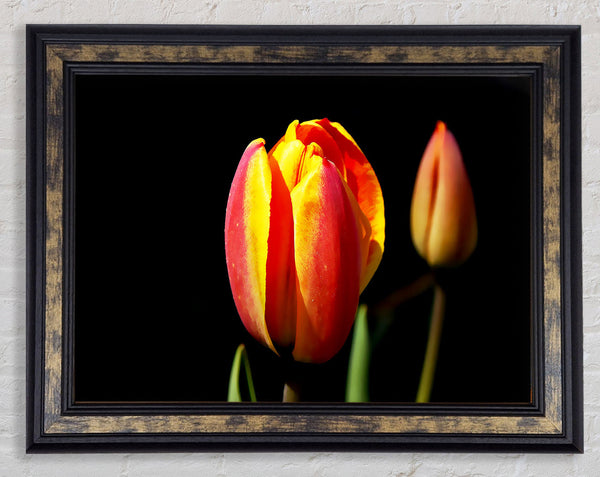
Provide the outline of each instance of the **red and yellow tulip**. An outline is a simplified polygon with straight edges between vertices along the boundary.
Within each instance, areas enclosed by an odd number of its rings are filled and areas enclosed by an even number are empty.
[[[472,253],[477,243],[477,222],[473,195],[469,179],[464,166],[461,153],[453,134],[449,131],[444,123],[439,121],[423,155],[418,171],[413,194],[411,212],[411,230],[413,243],[419,254],[433,267],[455,266],[464,262]]]
[[[380,262],[383,251],[385,225],[382,193],[374,171],[355,141],[340,124],[321,119],[302,123],[292,122],[284,135],[267,154],[263,139],[252,140],[242,156],[231,186],[226,212],[225,231],[225,247],[228,272],[234,300],[243,323],[253,337],[274,351],[290,349],[295,360],[316,363],[325,362],[335,355],[343,345],[351,329],[358,304],[359,295],[369,282]]]

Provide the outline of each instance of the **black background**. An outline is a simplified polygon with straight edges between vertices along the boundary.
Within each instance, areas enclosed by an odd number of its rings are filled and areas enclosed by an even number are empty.
[[[479,241],[473,256],[460,268],[443,274],[447,292],[447,309],[432,402],[529,402],[530,390],[530,87],[528,78],[379,76],[169,75],[78,75],[75,80],[75,227],[75,400],[81,401],[225,401],[230,368],[236,347],[243,341],[247,346],[259,401],[279,401],[285,368],[273,353],[254,342],[241,324],[231,296],[225,263],[223,228],[228,191],[240,156],[250,141],[263,136],[269,149],[284,133],[290,121],[324,118],[340,122],[357,141],[376,171],[382,187],[386,210],[386,240],[383,261],[360,301],[371,305],[428,271],[411,244],[408,212],[418,164],[438,119],[445,121],[460,145],[473,188],[478,217]],[[412,402],[415,396],[427,337],[431,292],[398,307],[392,325],[374,352],[371,371],[371,399],[380,402]],[[295,370],[307,378],[305,399],[313,401],[343,401],[349,341],[339,354],[323,366],[304,365]]]

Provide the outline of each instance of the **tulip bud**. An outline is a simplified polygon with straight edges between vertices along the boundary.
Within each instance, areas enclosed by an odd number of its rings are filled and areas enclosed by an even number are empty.
[[[417,251],[431,267],[440,267],[455,266],[464,262],[472,254],[477,242],[477,224],[473,194],[457,142],[444,123],[439,121],[423,155],[418,171],[413,194],[411,210],[411,231],[413,243]]]
[[[337,353],[344,343],[352,327],[360,293],[372,277],[381,259],[384,237],[383,200],[380,187],[372,168],[350,135],[339,124],[323,119],[303,123],[293,122],[283,137],[267,155],[262,138],[253,141],[244,152],[233,180],[227,205],[225,227],[225,245],[227,266],[234,300],[244,326],[254,338],[277,353],[283,349],[290,349],[295,360],[316,363],[327,361]]]

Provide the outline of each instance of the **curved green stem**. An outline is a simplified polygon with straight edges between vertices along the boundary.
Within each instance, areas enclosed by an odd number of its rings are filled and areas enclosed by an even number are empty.
[[[437,283],[434,288],[434,293],[432,313],[428,340],[419,388],[417,393],[416,402],[421,403],[429,402],[433,383],[439,348],[444,318],[446,297],[444,291]]]
[[[394,319],[394,312],[396,308],[403,303],[418,296],[426,291],[435,284],[434,275],[431,271],[416,279],[411,283],[398,289],[389,295],[373,307],[373,315],[376,319],[375,326],[372,336],[371,344],[372,348],[376,347],[387,332]]]
[[[401,304],[415,297],[428,290],[428,289],[435,284],[433,272],[428,272],[415,280],[411,283],[395,291],[388,296],[374,307],[374,312],[377,314],[383,314],[392,310]]]
[[[243,362],[249,395],[252,402],[256,402],[257,400],[252,377],[248,356],[244,344],[240,344],[236,350],[231,370],[228,391],[228,402],[242,402],[242,397],[239,383],[240,377],[241,366]]]

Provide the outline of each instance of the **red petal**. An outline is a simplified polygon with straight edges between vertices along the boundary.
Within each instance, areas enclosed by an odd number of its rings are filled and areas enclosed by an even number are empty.
[[[365,264],[361,276],[361,293],[369,282],[379,265],[383,254],[385,237],[385,227],[384,204],[381,188],[376,175],[371,165],[352,137],[339,123],[331,122],[327,119],[317,121],[332,137],[336,142],[342,154],[346,170],[346,180],[360,207],[370,223],[371,229],[371,238],[367,255],[364,259]]]
[[[271,173],[263,139],[257,139],[247,147],[241,159],[232,182],[227,205],[225,224],[225,246],[227,266],[233,296],[239,315],[248,332],[257,340],[276,351],[268,332],[265,317],[266,289],[266,276],[271,194]]]
[[[296,339],[293,355],[296,360],[317,363],[327,361],[337,353],[347,338],[353,323],[358,303],[361,262],[359,227],[357,217],[346,187],[336,167],[330,161],[318,160],[292,193],[292,201],[294,213],[296,267],[298,279],[298,309]]]

